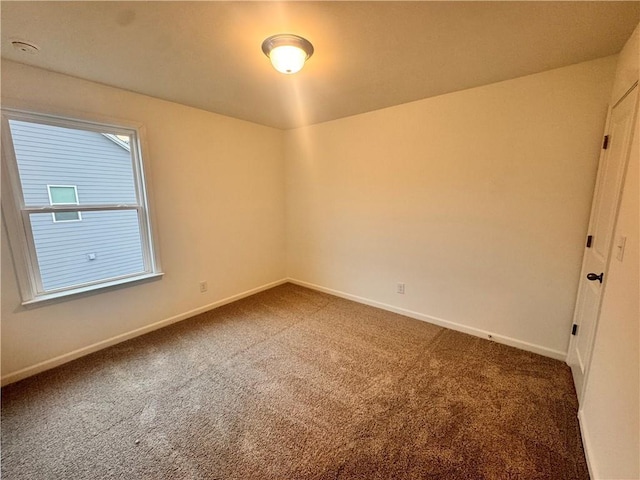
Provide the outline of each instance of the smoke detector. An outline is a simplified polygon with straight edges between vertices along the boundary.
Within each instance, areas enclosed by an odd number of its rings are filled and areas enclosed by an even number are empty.
[[[32,43],[22,40],[11,40],[11,43],[14,48],[20,52],[32,55],[39,53],[39,47]]]

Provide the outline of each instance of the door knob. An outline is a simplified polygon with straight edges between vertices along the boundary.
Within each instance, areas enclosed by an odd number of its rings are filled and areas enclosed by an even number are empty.
[[[603,273],[601,273],[598,275],[597,275],[594,273],[590,273],[588,274],[587,275],[587,279],[591,281],[595,281],[598,280],[601,284],[603,281]]]

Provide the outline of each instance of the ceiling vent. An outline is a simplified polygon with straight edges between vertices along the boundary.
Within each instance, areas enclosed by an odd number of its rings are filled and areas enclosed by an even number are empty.
[[[12,40],[11,43],[14,48],[20,52],[32,55],[39,53],[39,48],[35,45],[31,43],[21,40]]]

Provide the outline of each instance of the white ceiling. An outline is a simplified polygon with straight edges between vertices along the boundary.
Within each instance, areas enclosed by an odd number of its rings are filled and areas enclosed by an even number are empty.
[[[273,127],[287,128],[316,123],[598,58],[619,52],[640,19],[640,2],[301,2],[34,2],[1,2],[2,57]],[[301,72],[289,77],[276,72],[261,51],[262,39],[276,33],[296,33],[312,41],[316,52]],[[27,55],[11,48],[11,39],[24,39],[40,46],[39,55]]]

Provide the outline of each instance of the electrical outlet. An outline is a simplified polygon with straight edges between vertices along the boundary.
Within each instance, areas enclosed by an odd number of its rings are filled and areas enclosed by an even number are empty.
[[[207,292],[208,288],[208,284],[207,281],[201,281],[199,284],[200,288],[200,292],[203,293]]]
[[[397,293],[400,294],[405,294],[405,284],[403,283],[397,283]]]

